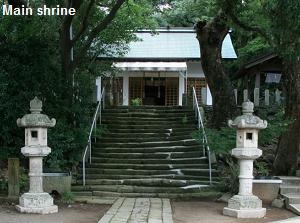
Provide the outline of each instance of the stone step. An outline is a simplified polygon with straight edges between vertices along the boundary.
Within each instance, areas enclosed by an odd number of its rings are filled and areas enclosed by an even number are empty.
[[[149,187],[140,186],[122,185],[88,185],[84,186],[74,186],[72,187],[72,191],[92,191],[95,196],[95,192],[100,191],[114,192],[121,193],[193,193],[198,192],[204,188],[208,188],[208,185],[193,185],[182,187],[153,187],[155,186]]]
[[[172,174],[182,176],[186,175],[199,176],[207,176],[208,174],[208,169],[197,169],[199,168],[191,169],[187,169],[189,168],[184,169],[180,169],[162,170],[144,170],[138,169],[140,170],[128,169],[112,169],[92,168],[86,168],[86,174],[90,175],[93,174],[97,174],[118,175],[127,175],[131,176],[136,175],[168,175]],[[216,170],[212,170],[212,176],[216,176],[217,171]]]
[[[285,206],[287,207],[286,208],[290,210],[295,213],[295,214],[300,215],[300,204],[289,204]],[[298,218],[298,221],[295,221],[295,223],[298,222],[299,220]]]
[[[167,140],[160,141],[140,142],[128,142],[124,143],[118,142],[110,142],[104,143],[106,142],[101,142],[97,141],[94,145],[95,145],[95,147],[105,148],[106,147],[116,147],[121,148],[136,147],[140,148],[141,147],[148,147],[167,146],[176,146],[195,145],[199,145],[198,141],[194,139],[184,139],[186,140],[181,140],[165,141]]]
[[[125,124],[119,124],[109,123],[105,125],[107,126],[108,130],[113,129],[118,129],[116,128],[125,129],[138,129],[142,131],[142,130],[147,129],[151,129],[153,130],[158,129],[162,130],[171,129],[173,130],[174,128],[174,131],[180,129],[186,129],[188,128],[192,130],[195,130],[195,126],[191,125],[192,124],[176,123],[167,123],[169,124],[164,123],[160,124],[161,123],[142,124],[135,124],[133,123],[129,125]]]
[[[151,117],[147,116],[136,116],[138,117],[130,116],[124,116],[126,115],[120,116],[111,116],[108,114],[103,114],[102,118],[103,120],[114,121],[116,120],[121,121],[151,121],[155,122],[162,121],[175,121],[180,122],[184,119],[182,118],[186,118],[189,120],[195,121],[195,115],[193,114],[185,114],[173,116],[164,116],[166,117],[155,116]]]
[[[287,186],[281,185],[280,188],[280,192],[281,194],[296,193],[300,193],[300,186]]]
[[[186,158],[166,159],[155,159],[151,158],[147,159],[135,159],[129,158],[131,159],[119,158],[110,158],[96,157],[92,156],[92,163],[122,163],[127,164],[125,163],[136,164],[171,164],[169,165],[176,164],[192,164],[194,163],[199,164],[203,164],[207,163],[207,157],[198,157]]]
[[[183,175],[172,174],[148,175],[127,175],[119,174],[121,175],[102,174],[88,174],[86,177],[86,179],[90,180],[95,179],[116,179],[120,180],[131,179],[148,179],[155,178],[168,179],[187,180],[210,181],[209,180],[209,173],[206,173],[206,175],[199,176],[191,175]],[[214,175],[212,179],[214,180],[212,181],[218,181],[218,177]],[[78,174],[78,179],[82,179],[82,175],[80,174]]]
[[[282,180],[282,184],[280,185],[285,186],[300,186],[300,177],[288,176],[282,176],[278,177]]]
[[[169,130],[165,130],[167,131],[159,132],[160,133],[154,132],[139,132],[135,133],[117,132],[111,132],[104,134],[102,138],[99,138],[100,141],[103,137],[114,138],[120,138],[118,139],[125,138],[136,138],[161,137],[171,136],[172,137],[179,137],[179,136],[191,138],[190,137],[194,134],[189,131],[177,132],[172,132],[171,134]]]
[[[196,130],[194,118],[194,113],[191,108],[183,107],[163,107],[144,106],[142,107],[130,107],[110,108],[103,111],[102,116],[102,123],[108,129],[107,133],[103,134],[102,138],[93,143],[92,156],[92,164],[86,164],[86,183],[85,187],[81,186],[82,182],[81,165],[78,172],[76,184],[71,187],[77,197],[87,197],[100,196],[107,197],[160,197],[173,198],[202,197],[204,193],[202,193],[210,184],[209,180],[208,159],[204,156],[202,146],[198,141],[194,139],[192,133]],[[218,171],[212,169],[212,182],[215,183],[219,182]]]
[[[103,114],[108,113],[108,114],[117,113],[144,113],[148,114],[155,113],[159,114],[170,113],[180,113],[178,114],[187,113],[192,113],[194,112],[190,109],[169,109],[159,109],[153,108],[147,109],[140,107],[142,108],[138,108],[130,109],[132,108],[124,109],[106,109],[102,110],[102,112]]]
[[[163,198],[184,199],[191,199],[195,198],[200,199],[215,199],[221,196],[221,192],[217,191],[207,191],[203,189],[203,191],[200,191],[196,193],[142,193],[121,193],[115,192],[99,191],[89,192],[91,197],[92,196],[107,197],[107,196],[112,197],[133,197],[131,198],[140,197],[158,197]],[[81,196],[82,192],[74,192],[75,197],[76,196],[80,195]]]
[[[180,180],[174,179],[154,178],[141,178],[139,179],[126,179],[122,180],[106,179],[87,179],[86,181],[86,185],[124,185],[145,186],[159,186],[178,187],[182,187],[191,185],[200,184],[206,185],[210,183],[208,181],[190,180]],[[82,181],[77,181],[77,185],[82,185]],[[216,184],[219,182],[217,181],[213,181],[212,184]]]
[[[205,169],[207,166],[207,164],[176,164],[172,165],[164,164],[130,164],[110,163],[104,164],[98,163],[94,163],[96,164],[91,164],[86,167],[88,170],[88,168],[92,168],[107,169],[105,168],[112,169],[124,169],[143,170],[168,170],[177,169],[194,168]]]
[[[201,151],[202,153],[203,147],[200,145],[193,145],[189,146],[162,146],[145,148],[141,147],[141,148],[136,147],[134,148],[121,148],[111,147],[99,148],[95,147],[93,148],[93,152],[96,151],[107,153],[147,153],[166,152],[196,152]]]
[[[146,110],[148,109],[165,110],[176,109],[181,110],[186,109],[190,109],[191,111],[191,107],[185,106],[175,105],[175,106],[153,105],[145,105],[135,106],[131,106],[119,105],[121,106],[114,107],[108,106],[110,107],[106,107],[106,109],[115,109],[126,110],[131,109],[129,110],[140,109]]]
[[[76,194],[74,197],[74,201],[77,202],[81,202],[91,204],[98,204],[111,205],[118,199],[115,197],[108,197],[92,196],[81,196]]]
[[[109,143],[113,142],[124,143],[132,142],[131,143],[135,142],[136,143],[143,143],[161,141],[165,141],[163,140],[169,141],[173,141],[184,140],[189,138],[193,139],[191,135],[187,135],[173,136],[169,134],[165,134],[158,137],[147,137],[141,138],[143,137],[135,138],[130,135],[128,135],[128,138],[122,137],[124,138],[119,138],[106,135],[99,139],[98,140],[102,143]]]
[[[103,119],[110,118],[123,118],[121,117],[128,118],[162,118],[167,119],[174,118],[178,118],[178,117],[182,119],[182,117],[186,117],[185,116],[190,118],[196,115],[193,113],[169,113],[165,112],[163,113],[159,113],[151,112],[153,113],[141,112],[134,112],[126,113],[122,112],[124,113],[102,113],[102,115]]]
[[[289,204],[300,204],[300,193],[287,193],[285,194],[280,194],[287,200],[285,201]]]
[[[116,120],[118,119],[110,120],[104,119],[103,121],[102,119],[102,124],[110,126],[111,125],[120,125],[122,126],[127,125],[141,125],[160,126],[165,126],[167,127],[177,125],[183,123],[181,124],[187,125],[187,124],[191,125],[195,124],[195,120],[184,120],[180,121],[176,120]]]
[[[137,128],[135,129],[123,127],[121,129],[120,125],[119,128],[109,129],[108,130],[110,134],[114,134],[118,133],[129,134],[135,133],[144,134],[149,133],[153,134],[154,133],[158,134],[163,133],[182,134],[190,134],[194,131],[196,130],[195,127],[192,126],[179,128],[173,129],[175,128],[155,128],[139,129]]]
[[[92,156],[94,157],[109,158],[117,158],[122,159],[120,158],[127,159],[168,159],[185,158],[189,158],[200,157],[203,155],[202,152],[198,151],[194,152],[166,152],[146,153],[104,153],[101,151],[96,150],[92,152]]]

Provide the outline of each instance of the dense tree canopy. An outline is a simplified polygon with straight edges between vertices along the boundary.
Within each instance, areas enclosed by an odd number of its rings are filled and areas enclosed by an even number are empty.
[[[296,0],[281,0],[259,1],[255,0],[242,2],[234,0],[225,0],[226,11],[233,23],[245,30],[255,32],[265,39],[282,61],[283,65],[283,77],[285,90],[286,94],[285,109],[286,116],[293,120],[287,132],[283,133],[279,142],[274,166],[276,174],[293,174],[297,168],[298,162],[297,157],[299,153],[300,145],[300,139],[299,135],[300,127],[300,22],[299,18],[300,2]]]
[[[101,3],[93,1],[77,1],[80,5],[67,5],[67,7],[77,7],[76,16],[69,21],[67,17],[51,16],[0,16],[0,78],[1,82],[0,101],[0,113],[2,118],[0,132],[1,159],[18,155],[23,142],[24,130],[17,128],[15,120],[28,112],[29,101],[36,95],[44,101],[44,112],[50,116],[57,119],[57,126],[51,131],[49,143],[53,150],[47,161],[49,167],[70,167],[78,161],[87,139],[87,133],[90,123],[91,108],[93,107],[91,95],[95,84],[95,75],[100,75],[111,66],[95,63],[94,59],[96,55],[105,53],[109,54],[111,49],[120,54],[125,52],[127,43],[135,38],[133,32],[137,29],[146,26],[150,27],[154,24],[151,19],[152,7],[147,1],[101,1]],[[31,7],[37,7],[42,3],[38,1],[31,1]],[[116,10],[113,17],[107,22],[107,17],[112,10]],[[72,66],[71,73],[66,73],[65,64]],[[49,6],[56,5],[57,1],[45,1]],[[104,25],[99,32],[94,31],[99,24]],[[18,7],[18,2],[12,0],[11,3]],[[74,31],[73,35],[68,37],[70,30]],[[68,2],[74,4],[75,0]],[[118,8],[116,4],[121,4]]]
[[[300,129],[300,68],[299,64],[300,52],[300,21],[299,16],[300,6],[300,2],[296,0],[271,0],[267,1],[253,0],[246,1],[232,0],[221,1],[217,0],[191,1],[175,0],[169,3],[174,6],[172,9],[163,14],[164,22],[171,25],[181,25],[186,26],[197,24],[196,29],[200,43],[204,43],[206,37],[206,44],[215,43],[217,39],[223,36],[215,34],[220,32],[221,26],[225,30],[230,27],[233,28],[233,35],[238,51],[241,52],[241,64],[252,56],[270,49],[280,57],[283,63],[284,84],[286,92],[285,114],[293,120],[288,131],[282,135],[279,142],[277,154],[274,166],[275,170],[278,174],[290,174],[294,172],[297,167],[297,157],[300,147],[300,138],[298,133]],[[217,111],[216,116],[222,109],[222,104],[226,107],[231,95],[227,94],[227,99],[222,101],[214,84],[223,86],[222,90],[226,92],[225,88],[231,91],[230,87],[224,87],[224,85],[230,86],[230,81],[219,77],[220,73],[224,72],[224,68],[217,58],[212,56],[219,54],[216,46],[213,54],[213,48],[204,51],[208,52],[204,59],[203,50],[201,47],[203,69],[207,76],[208,82],[212,89],[213,98],[216,102],[220,101],[221,108],[214,106]],[[218,64],[219,69],[214,71],[212,68],[217,67],[214,63]],[[221,119],[217,119],[219,124]],[[225,72],[223,77],[226,77]],[[216,82],[220,80],[218,84]]]

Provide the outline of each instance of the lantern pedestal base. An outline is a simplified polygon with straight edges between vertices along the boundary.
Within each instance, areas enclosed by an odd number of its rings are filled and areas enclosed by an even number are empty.
[[[47,193],[25,193],[20,197],[19,202],[21,204],[17,205],[16,204],[16,208],[19,212],[24,213],[47,214],[54,213],[58,212],[58,207],[55,205],[53,205],[53,198]]]
[[[228,207],[223,208],[223,214],[226,215],[238,218],[262,218],[264,217],[266,213],[266,209],[262,207],[262,201],[257,197],[253,195],[248,196],[238,195],[234,195],[228,202]]]

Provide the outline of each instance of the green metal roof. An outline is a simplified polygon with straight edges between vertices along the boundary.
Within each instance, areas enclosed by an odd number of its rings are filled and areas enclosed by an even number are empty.
[[[127,59],[132,60],[136,59],[153,60],[162,60],[166,59],[173,60],[177,59],[181,60],[196,59],[200,59],[200,52],[199,43],[196,38],[196,34],[193,29],[189,28],[190,29],[159,29],[154,35],[151,31],[147,30],[140,31],[136,33],[137,38],[141,40],[129,43],[129,51],[122,57],[118,57],[118,59]],[[223,42],[222,49],[222,57],[225,58],[231,59],[238,58],[233,47],[230,36],[228,33]]]

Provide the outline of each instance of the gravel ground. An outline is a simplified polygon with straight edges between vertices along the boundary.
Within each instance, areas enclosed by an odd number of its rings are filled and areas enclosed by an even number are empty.
[[[192,201],[194,202],[188,201],[190,202],[172,202],[173,218],[174,223],[265,223],[285,219],[296,216],[296,215],[287,210],[269,207],[267,207],[267,212],[266,216],[262,219],[238,219],[222,215],[223,208],[227,205],[226,203],[205,201],[202,202],[198,201]]]
[[[69,205],[59,205],[59,212],[54,214],[45,215],[31,214],[22,214],[16,211],[14,205],[0,204],[0,222],[3,223],[97,223],[99,219],[103,216],[108,209],[109,209],[110,205],[83,204],[76,203]]]

